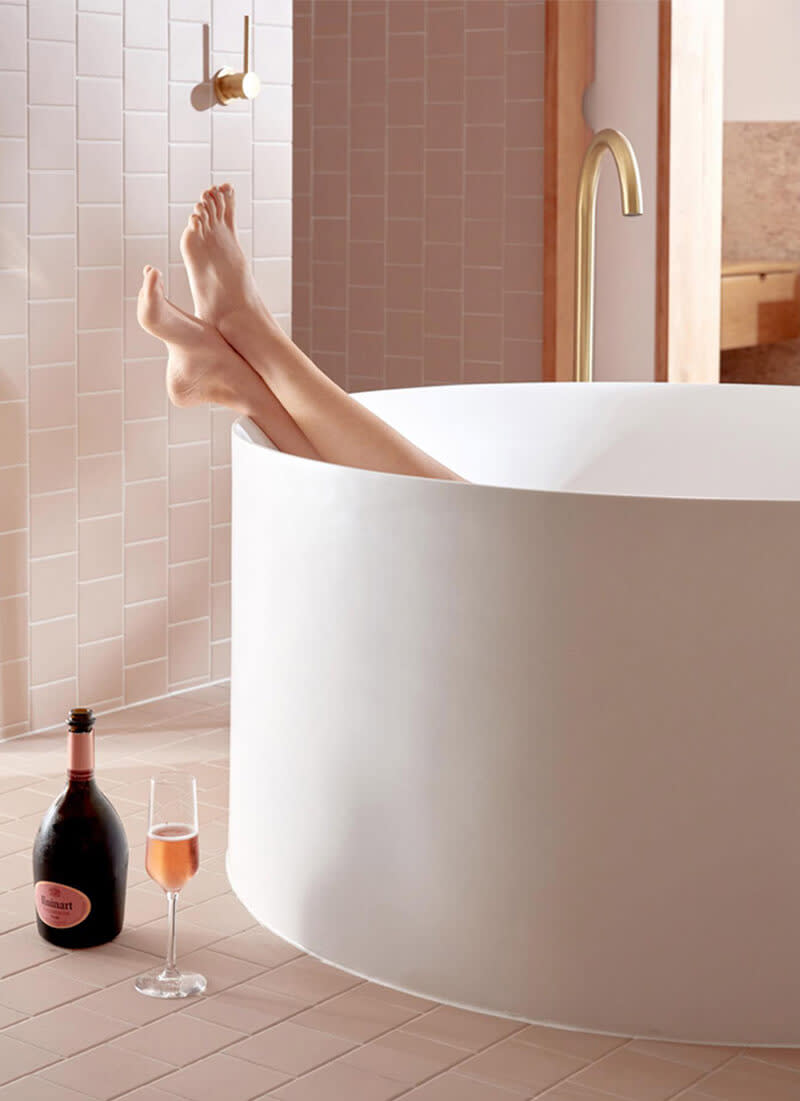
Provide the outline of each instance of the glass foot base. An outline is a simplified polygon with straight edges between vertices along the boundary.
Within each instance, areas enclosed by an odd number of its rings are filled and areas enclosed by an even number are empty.
[[[136,990],[143,995],[162,998],[183,998],[201,994],[206,990],[207,982],[206,978],[200,974],[192,972],[184,973],[176,971],[168,971],[163,967],[152,970],[136,978],[134,984]]]

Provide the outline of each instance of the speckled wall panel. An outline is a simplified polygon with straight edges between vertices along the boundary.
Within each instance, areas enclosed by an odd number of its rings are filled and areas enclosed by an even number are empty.
[[[800,122],[729,122],[724,124],[723,169],[723,220],[722,249],[723,261],[765,260],[800,260]]]
[[[723,212],[722,251],[723,261],[800,261],[800,122],[726,122],[724,126],[723,166]],[[721,357],[721,380],[725,382],[795,385],[800,383],[800,340],[785,343],[724,351]]]

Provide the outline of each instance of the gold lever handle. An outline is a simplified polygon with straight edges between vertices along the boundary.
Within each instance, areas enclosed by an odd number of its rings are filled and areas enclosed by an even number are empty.
[[[215,94],[219,103],[224,105],[235,99],[241,99],[252,100],[259,94],[261,86],[260,79],[256,73],[249,70],[250,41],[250,22],[249,15],[244,15],[244,34],[243,71],[238,73],[227,67],[221,68],[215,75],[213,81]]]

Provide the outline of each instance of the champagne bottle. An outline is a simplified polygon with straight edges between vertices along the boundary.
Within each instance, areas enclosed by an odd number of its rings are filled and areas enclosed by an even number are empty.
[[[70,711],[68,722],[68,762],[67,785],[45,814],[34,843],[33,856],[34,889],[38,931],[44,939],[61,947],[82,948],[99,945],[115,938],[123,926],[128,862],[128,843],[120,817],[94,780],[94,712],[89,708],[75,708]]]

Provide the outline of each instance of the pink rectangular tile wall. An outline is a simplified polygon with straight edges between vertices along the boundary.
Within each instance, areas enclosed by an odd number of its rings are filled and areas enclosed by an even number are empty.
[[[171,297],[186,310],[192,306],[179,254],[180,233],[196,198],[212,182],[231,181],[237,188],[242,238],[272,308],[288,328],[291,303],[291,233],[292,17],[290,0],[73,0],[0,1],[0,74],[8,91],[0,117],[0,737],[54,725],[78,702],[104,710],[228,676],[230,641],[230,417],[225,409],[171,409],[165,396],[163,347],[135,324],[136,295],[144,262],[163,269]],[[252,60],[265,85],[257,102],[200,110],[203,76],[225,64],[240,69],[243,14],[254,20]]]
[[[295,0],[294,201],[293,333],[296,340],[326,372],[349,390],[434,384],[536,380],[541,377],[542,224],[543,190],[544,0]]]

